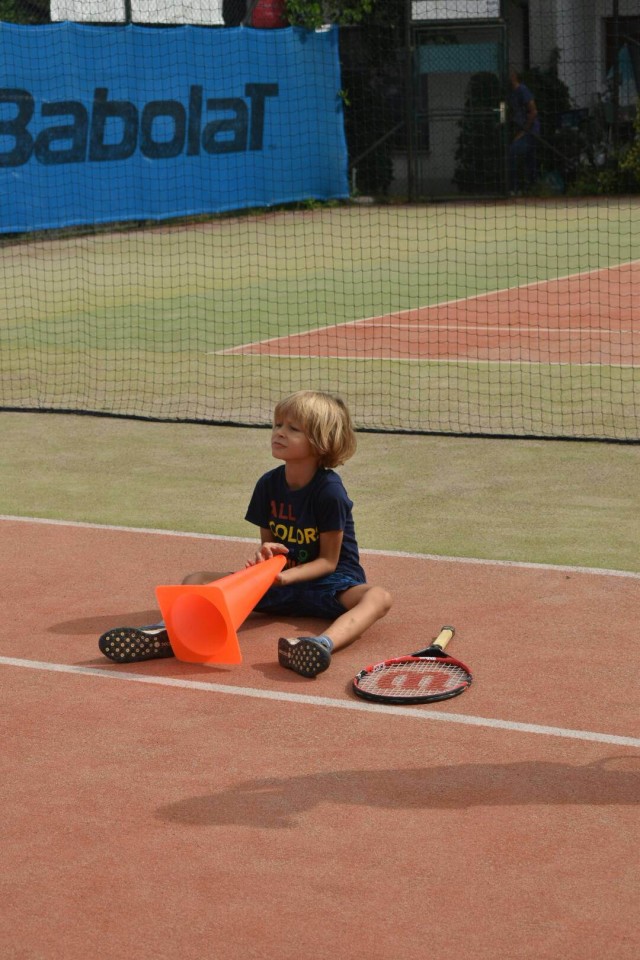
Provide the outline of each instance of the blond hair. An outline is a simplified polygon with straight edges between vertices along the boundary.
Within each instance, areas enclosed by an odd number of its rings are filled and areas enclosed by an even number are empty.
[[[320,467],[334,467],[344,463],[355,453],[357,442],[355,433],[347,406],[340,397],[320,391],[305,390],[296,392],[278,402],[274,411],[274,423],[286,416],[300,426],[317,454]]]

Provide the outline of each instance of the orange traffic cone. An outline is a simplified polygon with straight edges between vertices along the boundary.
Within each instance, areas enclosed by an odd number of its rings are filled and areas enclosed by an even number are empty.
[[[156,593],[171,645],[177,658],[185,662],[222,664],[240,664],[242,659],[236,631],[273,583],[287,561],[283,555],[275,557],[205,585],[158,586]]]

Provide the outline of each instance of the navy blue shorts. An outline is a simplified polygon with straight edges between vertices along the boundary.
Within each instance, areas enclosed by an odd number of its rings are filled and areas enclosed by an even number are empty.
[[[254,608],[259,613],[316,617],[332,620],[345,613],[346,609],[336,595],[350,588],[364,583],[352,576],[339,573],[333,573],[316,580],[285,586],[272,586]]]

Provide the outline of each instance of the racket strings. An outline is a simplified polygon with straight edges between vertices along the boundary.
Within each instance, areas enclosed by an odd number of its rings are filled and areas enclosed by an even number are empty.
[[[390,663],[359,678],[359,685],[365,692],[395,694],[406,697],[436,694],[445,695],[468,686],[470,679],[469,674],[460,666],[440,660],[412,660],[396,663]]]

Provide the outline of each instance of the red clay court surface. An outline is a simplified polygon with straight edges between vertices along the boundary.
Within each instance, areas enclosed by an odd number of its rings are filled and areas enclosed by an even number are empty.
[[[425,361],[476,361],[566,364],[640,366],[637,304],[640,287],[640,260],[619,266],[601,269],[409,310],[405,310],[322,328],[303,333],[240,345],[219,353],[283,357],[320,357]]]
[[[276,662],[276,637],[320,626],[310,621],[275,622],[250,616],[239,630],[243,664],[218,668],[169,660],[117,666],[100,656],[95,640],[109,626],[150,622],[156,585],[178,583],[189,569],[240,570],[252,547],[244,541],[2,518],[3,629],[0,668],[3,690],[3,853],[0,954],[4,960],[169,960],[302,960],[498,960],[636,960],[640,953],[638,910],[640,887],[640,720],[638,712],[638,575],[371,553],[363,557],[370,579],[388,586],[396,596],[393,611],[312,682],[280,668]],[[411,708],[377,707],[356,699],[349,690],[352,677],[366,663],[418,648],[448,622],[458,629],[451,648],[475,671],[472,689],[454,701]]]

